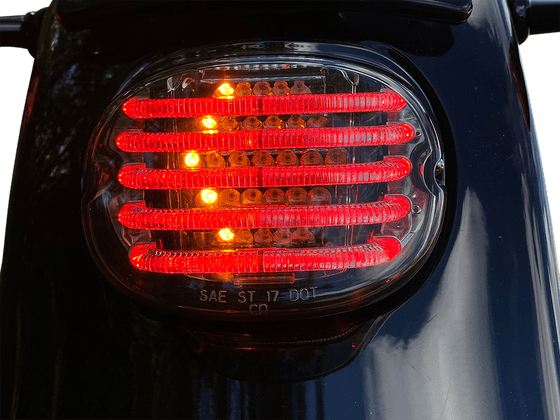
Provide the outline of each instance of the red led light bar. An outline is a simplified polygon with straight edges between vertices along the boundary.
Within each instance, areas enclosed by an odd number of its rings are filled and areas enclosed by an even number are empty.
[[[308,114],[324,113],[390,111],[401,111],[407,104],[398,93],[388,90],[375,93],[291,95],[285,96],[243,96],[230,99],[210,98],[154,99],[142,99],[132,98],[125,102],[122,107],[123,112],[130,118],[171,118],[202,117],[207,115],[220,116],[238,116]]]
[[[412,139],[415,134],[414,128],[408,124],[393,124],[385,126],[334,128],[325,128],[250,130],[209,133],[194,132],[168,133],[123,132],[114,140],[118,148],[126,152],[179,152],[193,150],[201,151],[238,150],[259,150],[346,147],[388,145],[394,145],[404,143]]]
[[[338,205],[296,206],[259,206],[235,208],[201,209],[159,209],[147,208],[143,202],[125,204],[118,215],[119,222],[125,226],[133,229],[152,230],[213,230],[225,227],[237,229],[284,228],[358,225],[365,224],[384,223],[397,220],[407,215],[410,209],[410,200],[403,196],[386,196],[382,201],[373,203]]]
[[[231,251],[171,251],[158,249],[155,244],[143,244],[134,246],[130,251],[129,258],[132,264],[137,268],[144,271],[169,274],[265,273],[272,273],[300,271],[337,270],[374,266],[388,262],[398,255],[401,249],[401,244],[397,239],[390,237],[377,237],[370,243],[361,245],[327,248],[309,248],[289,249],[259,248]]]
[[[153,169],[147,168],[143,165],[127,165],[122,168],[118,175],[119,182],[126,187],[134,189],[147,189],[166,190],[170,189],[231,188],[259,188],[305,186],[342,185],[397,181],[407,176],[411,169],[411,164],[408,159],[401,157],[391,157],[379,162],[355,164],[304,166],[262,166],[208,169]]]

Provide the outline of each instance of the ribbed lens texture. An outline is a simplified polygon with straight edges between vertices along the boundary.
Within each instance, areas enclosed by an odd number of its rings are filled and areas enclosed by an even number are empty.
[[[117,133],[111,149],[124,156],[117,180],[135,199],[120,205],[117,218],[131,246],[129,256],[131,263],[140,270],[157,273],[191,275],[204,279],[216,279],[205,275],[234,275],[278,273],[293,277],[296,272],[323,271],[322,277],[332,275],[333,271],[387,264],[400,253],[402,243],[390,233],[407,227],[412,207],[410,197],[389,191],[393,182],[404,186],[413,168],[406,145],[417,140],[414,124],[397,119],[407,104],[397,92],[377,88],[370,92],[344,93],[326,93],[328,84],[316,77],[306,80],[238,80],[197,82],[193,79],[184,80],[185,91],[164,99],[171,91],[162,90],[145,95],[155,99],[131,98],[123,104],[121,117],[132,119],[132,126]],[[167,88],[177,81],[169,78]],[[354,89],[346,85],[342,92]],[[310,278],[304,272],[299,278]]]
[[[361,127],[327,128],[253,130],[235,131],[211,133],[194,132],[180,133],[161,133],[127,132],[121,133],[116,140],[117,147],[126,152],[178,152],[196,150],[203,152],[216,150],[221,151],[234,150],[289,149],[372,146],[393,145],[404,143],[414,138],[414,128],[408,124],[393,124],[385,126]]]
[[[145,203],[130,203],[125,205],[119,213],[118,218],[120,223],[132,229],[155,230],[210,230],[219,229],[225,226],[236,229],[284,228],[334,226],[372,224],[391,222],[406,216],[410,210],[410,200],[403,196],[386,196],[382,202],[341,205],[309,206],[294,207],[284,206],[261,206],[257,207],[209,209],[187,209],[179,210],[146,208]]]
[[[126,166],[119,172],[119,181],[128,188],[141,189],[174,189],[225,188],[260,188],[298,186],[337,185],[374,183],[395,181],[405,177],[409,174],[411,167],[410,161],[405,158],[386,158],[381,162],[329,166],[261,167],[226,168],[220,169],[149,169],[142,165],[132,165]]]
[[[208,98],[162,99],[131,99],[123,105],[123,111],[129,118],[175,118],[202,117],[207,115],[222,116],[260,115],[333,113],[348,112],[399,111],[405,107],[406,103],[402,97],[395,92],[389,91],[383,91],[378,93],[332,94],[299,95],[289,96],[244,96],[230,99]]]
[[[298,271],[339,270],[349,268],[359,268],[377,265],[391,261],[400,251],[401,246],[398,240],[391,238],[377,238],[374,242],[366,244],[353,246],[330,248],[298,249],[284,249],[280,250],[261,248],[229,252],[219,251],[169,251],[159,250],[154,244],[137,245],[130,250],[130,259],[133,265],[141,270],[167,274],[189,274],[194,272],[204,274],[235,273],[276,273]]]

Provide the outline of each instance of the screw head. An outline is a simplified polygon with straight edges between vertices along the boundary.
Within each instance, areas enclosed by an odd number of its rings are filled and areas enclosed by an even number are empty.
[[[439,159],[437,163],[436,164],[435,171],[435,175],[438,176],[439,176],[443,173],[445,165],[443,159]]]

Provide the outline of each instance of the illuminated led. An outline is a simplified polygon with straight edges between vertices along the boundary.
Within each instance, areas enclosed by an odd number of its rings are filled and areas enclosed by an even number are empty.
[[[219,237],[225,241],[230,241],[235,238],[233,237],[235,236],[231,230],[227,228],[225,228],[219,231]]]
[[[208,204],[216,202],[218,195],[216,191],[208,189],[204,189],[206,190],[201,191],[201,197],[203,202]]]
[[[227,150],[241,150],[280,149],[349,147],[358,146],[392,145],[401,144],[411,140],[415,134],[414,128],[410,125],[404,123],[365,127],[343,127],[305,128],[305,121],[298,117],[291,117],[285,124],[290,130],[271,129],[263,130],[236,130],[238,123],[234,118],[227,118],[222,121],[220,128],[223,132],[212,134],[197,132],[166,133],[126,132],[119,134],[116,140],[116,144],[119,149],[128,152],[177,152],[193,150],[204,151]],[[257,118],[257,122],[250,120],[259,127],[260,122]]]
[[[122,107],[123,112],[130,118],[174,118],[203,117],[207,115],[228,116],[237,116],[244,115],[248,116],[277,114],[278,115],[309,114],[349,112],[399,111],[405,107],[406,103],[402,97],[395,92],[387,90],[373,93],[310,94],[257,96],[244,96],[231,99],[209,98],[140,99],[133,98],[124,103]]]
[[[394,181],[405,178],[410,172],[412,167],[408,159],[401,157],[386,157],[381,161],[366,163],[339,165],[292,166],[277,166],[239,167],[208,169],[191,168],[187,170],[177,169],[155,169],[147,168],[143,165],[126,165],[119,171],[118,180],[123,186],[136,189],[192,189],[215,188],[255,188],[288,187],[301,185],[312,186],[362,184]]]
[[[195,200],[195,207],[200,209],[201,208],[213,208],[217,206],[218,194],[216,191],[210,189],[206,189],[201,191],[196,195]],[[149,218],[154,219],[154,215]],[[180,209],[176,211],[181,211]]]
[[[208,116],[204,118],[203,117],[202,122],[203,126],[208,129],[212,129],[216,128],[217,124],[217,122],[213,117],[209,116]]]
[[[144,271],[171,274],[182,274],[253,273],[276,273],[290,271],[318,271],[368,267],[386,263],[394,259],[401,251],[401,244],[396,238],[386,237],[376,237],[371,243],[349,246],[321,248],[297,248],[291,249],[255,248],[232,251],[206,250],[202,251],[170,251],[158,249],[155,244],[142,244],[133,246],[129,254],[130,261],[137,268]]]
[[[380,202],[330,205],[311,203],[311,205],[291,206],[283,206],[283,194],[280,189],[277,200],[266,202],[267,192],[276,189],[272,189],[267,191],[263,196],[265,206],[261,205],[257,197],[254,204],[246,207],[233,206],[213,208],[162,209],[149,208],[142,202],[125,204],[117,216],[120,223],[132,229],[157,230],[215,230],[227,226],[233,229],[296,228],[301,226],[310,227],[339,226],[377,224],[385,226],[389,223],[400,220],[410,212],[411,204],[407,197],[399,195],[386,195]],[[229,197],[231,203],[235,200],[235,193]]]
[[[295,95],[304,95],[311,94],[311,90],[305,85],[304,81],[295,81],[293,86],[290,90],[290,94]]]
[[[185,163],[188,167],[197,167],[199,164],[200,160],[199,155],[195,152],[190,152],[186,154],[184,159]]]
[[[222,83],[215,92],[214,95],[215,97],[224,98],[230,99],[233,98],[235,91],[231,86],[229,83]]]

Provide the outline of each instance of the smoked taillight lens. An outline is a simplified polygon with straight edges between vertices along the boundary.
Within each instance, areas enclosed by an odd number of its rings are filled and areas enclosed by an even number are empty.
[[[163,311],[189,316],[227,319],[262,314],[284,317],[305,317],[355,308],[376,300],[407,280],[426,256],[439,232],[444,195],[436,179],[436,166],[442,162],[438,138],[430,117],[429,105],[396,76],[373,64],[366,66],[335,59],[314,58],[304,55],[241,56],[160,64],[143,81],[136,77],[108,108],[90,142],[86,166],[88,186],[84,199],[85,230],[96,260],[109,279],[133,298]]]

